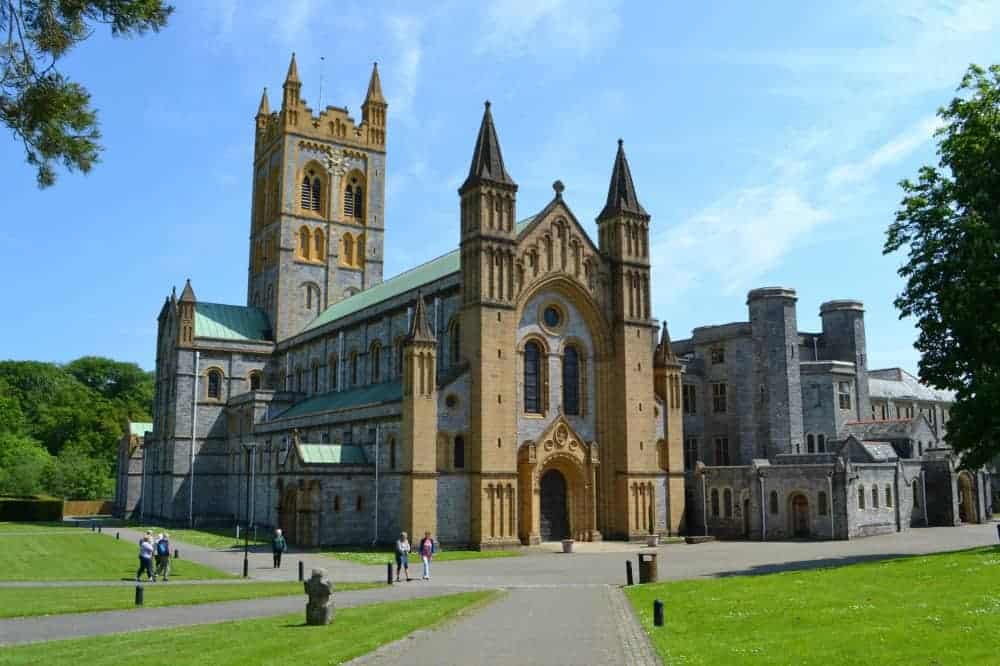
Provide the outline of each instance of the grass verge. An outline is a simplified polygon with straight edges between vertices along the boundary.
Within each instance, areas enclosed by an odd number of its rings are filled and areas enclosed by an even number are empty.
[[[138,545],[130,541],[114,539],[113,535],[92,533],[88,530],[68,533],[60,530],[47,533],[39,529],[37,534],[0,534],[0,581],[50,581],[71,580],[78,581],[134,579],[138,566]],[[191,580],[227,578],[231,575],[197,563],[182,559],[176,559],[171,562],[171,579]]]
[[[162,532],[169,533],[171,542],[179,542],[214,549],[242,548],[244,544],[244,533],[241,532],[239,541],[235,535],[235,528],[227,528],[211,529],[207,528],[197,529],[176,529],[153,526],[136,526],[131,529],[142,532],[149,530],[153,532],[154,536]],[[265,544],[270,544],[272,534],[258,529],[256,540],[251,530],[249,541],[250,545]]]
[[[319,551],[322,555],[363,564],[384,566],[386,562],[394,562],[394,553],[391,549],[360,547],[356,548],[344,546],[333,549],[323,549]],[[520,550],[447,550],[443,549],[434,555],[433,563],[479,559],[489,559],[521,556]],[[411,567],[422,567],[419,556],[411,553],[409,560]]]
[[[0,588],[0,618],[22,617],[116,610],[134,609],[134,587],[130,586],[87,586],[31,588]],[[144,586],[144,608],[167,606],[201,604],[225,601],[256,599],[279,596],[304,595],[302,582],[276,582],[216,585],[160,583]],[[385,586],[378,583],[337,583],[335,592],[339,592]]]
[[[808,571],[631,586],[625,590],[654,646],[665,663],[708,664],[741,662],[795,664],[873,663],[890,664],[996,663],[996,644],[991,638],[1000,619],[1000,546],[905,558]],[[652,605],[655,598],[665,603],[665,627],[652,627]]]
[[[91,666],[158,662],[167,659],[172,663],[201,663],[217,665],[312,663],[335,664],[345,662],[405,636],[416,630],[440,623],[475,605],[487,602],[499,594],[491,590],[450,595],[423,600],[419,603],[408,601],[382,603],[337,610],[333,624],[326,626],[308,626],[304,624],[304,613],[276,617],[153,631],[147,631],[41,643],[7,648],[0,652],[0,664],[85,663]]]

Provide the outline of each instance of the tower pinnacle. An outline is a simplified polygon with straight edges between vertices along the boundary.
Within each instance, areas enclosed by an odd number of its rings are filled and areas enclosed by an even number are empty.
[[[374,62],[365,101],[365,105],[371,102],[382,103],[386,102],[382,92],[377,62]]]
[[[421,292],[417,292],[416,303],[409,331],[406,340],[408,342],[435,342],[436,339],[428,321],[424,299]]]
[[[623,145],[623,140],[619,137],[617,151],[605,206],[598,216],[597,220],[613,217],[625,213],[636,216],[648,218],[649,216],[638,200]]]
[[[295,53],[293,51],[291,58],[284,85],[293,84],[291,83],[300,84],[301,82],[298,75]]]
[[[269,102],[267,93],[267,89],[268,88],[264,87],[258,110],[257,115],[258,117],[267,115],[270,113],[269,108]]]
[[[461,187],[460,192],[468,188],[482,183],[486,183],[515,186],[514,182],[505,168],[501,150],[490,108],[491,104],[488,100],[484,104],[485,108],[475,147],[468,177]]]

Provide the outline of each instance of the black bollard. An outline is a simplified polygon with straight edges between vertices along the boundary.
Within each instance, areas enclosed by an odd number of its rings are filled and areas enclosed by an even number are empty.
[[[179,559],[179,549],[175,549],[174,554],[174,559]]]
[[[631,560],[626,560],[626,575],[627,585],[629,586],[633,585],[633,575],[632,564]]]
[[[998,523],[997,528],[998,541],[1000,541],[1000,523],[999,525]]]
[[[117,532],[116,530],[116,540],[120,540],[120,532]]]
[[[144,590],[143,585],[137,584],[135,590],[135,606],[139,607],[143,606],[144,596]]]
[[[305,581],[304,580],[304,564],[301,560],[298,563],[298,580],[301,582]]]
[[[392,585],[393,581],[392,562],[387,562],[387,584]]]
[[[103,533],[103,527],[104,526],[100,525],[98,527],[98,533],[101,534]]]
[[[658,599],[653,602],[653,612],[654,626],[661,627],[664,625],[664,603]]]
[[[243,562],[243,575],[242,573],[243,578],[248,578],[248,560],[245,558]]]

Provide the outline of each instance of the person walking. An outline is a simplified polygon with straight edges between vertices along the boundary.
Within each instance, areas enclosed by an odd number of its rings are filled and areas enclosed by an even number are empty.
[[[141,573],[145,571],[147,575],[147,579],[155,583],[156,577],[153,568],[152,560],[154,552],[154,548],[151,533],[147,533],[139,542],[139,567],[136,573],[136,582],[139,582]]]
[[[272,540],[273,566],[275,569],[280,568],[282,555],[287,549],[287,545],[281,529],[279,528],[275,530]]]
[[[430,532],[425,532],[423,539],[421,539],[418,549],[423,563],[423,580],[430,580],[430,564],[433,556],[436,552],[437,548],[435,543],[431,536]]]
[[[158,538],[155,545],[156,567],[156,575],[161,577],[164,582],[169,581],[170,559],[171,552],[168,533],[161,533]]]
[[[395,557],[396,563],[396,582],[400,582],[400,575],[401,571],[405,571],[407,581],[411,580],[408,569],[408,557],[411,550],[411,546],[408,540],[408,536],[406,532],[402,532],[399,539],[396,543]]]

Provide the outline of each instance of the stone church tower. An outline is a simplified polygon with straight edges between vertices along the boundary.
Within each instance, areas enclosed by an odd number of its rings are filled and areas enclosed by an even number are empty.
[[[316,117],[301,96],[301,84],[294,53],[285,79],[280,110],[271,113],[266,88],[262,96],[256,122],[247,304],[266,311],[274,328],[273,336],[277,341],[298,333],[327,307],[348,296],[383,282],[384,199],[387,103],[383,96],[377,66],[372,71],[359,126],[350,116],[346,108],[327,106]]]

